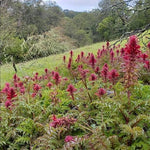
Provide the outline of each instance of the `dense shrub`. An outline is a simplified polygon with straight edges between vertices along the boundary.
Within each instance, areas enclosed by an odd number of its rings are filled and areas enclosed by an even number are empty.
[[[70,54],[69,58],[63,57],[63,61],[62,65],[53,70],[46,68],[41,76],[37,71],[32,77],[27,76],[19,78],[15,73],[11,82],[12,83],[6,83],[4,88],[1,90],[0,101],[1,106],[0,113],[0,149],[46,149],[53,150],[58,149],[71,150],[75,149],[98,150],[137,150],[148,150],[150,146],[149,137],[150,139],[150,118],[149,114],[150,102],[150,85],[143,84],[139,79],[141,72],[143,69],[148,73],[150,72],[150,68],[149,64],[150,60],[149,49],[144,54],[141,50],[136,36],[131,36],[128,42],[124,48],[117,46],[110,48],[109,42],[102,48],[98,50],[96,55],[90,53],[86,56],[83,51],[75,58],[73,50]]]

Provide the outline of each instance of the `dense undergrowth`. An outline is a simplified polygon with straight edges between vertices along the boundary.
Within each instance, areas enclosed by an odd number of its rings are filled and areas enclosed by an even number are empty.
[[[5,87],[1,90],[0,101],[1,108],[0,111],[0,149],[4,150],[25,149],[53,150],[57,149],[71,150],[75,149],[82,150],[138,150],[148,150],[150,146],[150,92],[150,43],[149,43],[146,51],[142,52],[138,44],[138,40],[136,36],[131,36],[123,49],[119,45],[112,48],[109,47],[109,42],[100,49],[98,49],[97,54],[90,53],[87,55],[82,51],[76,58],[71,50],[69,58],[64,55],[62,64],[53,70],[46,68],[43,74],[36,73],[32,76],[19,77],[15,74],[11,82],[5,84]]]

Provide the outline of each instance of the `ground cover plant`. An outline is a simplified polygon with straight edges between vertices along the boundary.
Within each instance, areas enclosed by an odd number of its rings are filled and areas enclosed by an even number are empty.
[[[62,64],[56,67],[55,69],[45,68],[42,73],[37,72],[30,76],[18,76],[18,74],[14,74],[12,81],[5,84],[0,93],[0,103],[1,107],[0,112],[0,149],[7,149],[11,150],[18,149],[26,149],[53,150],[58,149],[71,150],[75,149],[82,150],[138,150],[148,150],[150,146],[150,81],[150,43],[147,44],[147,50],[142,52],[137,37],[133,35],[129,39],[125,46],[121,47],[120,45],[110,48],[110,44],[108,41],[102,48],[98,49],[96,54],[92,53],[85,54],[83,51],[76,57],[73,51],[71,51],[69,56],[64,55],[62,58]]]

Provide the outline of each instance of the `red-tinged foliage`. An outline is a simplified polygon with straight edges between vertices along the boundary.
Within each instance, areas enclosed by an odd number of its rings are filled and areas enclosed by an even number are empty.
[[[59,127],[63,126],[67,128],[71,128],[69,127],[74,124],[77,120],[73,118],[64,117],[60,118],[58,118],[54,115],[53,114],[52,120],[54,120],[50,123],[50,127],[56,128]]]

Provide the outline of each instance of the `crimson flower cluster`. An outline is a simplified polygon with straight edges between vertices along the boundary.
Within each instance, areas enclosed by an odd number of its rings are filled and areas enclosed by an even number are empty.
[[[5,107],[8,108],[9,108],[10,105],[11,107],[13,100],[13,98],[17,97],[17,95],[14,88],[9,86],[11,85],[8,83],[6,83],[4,88],[3,88],[1,92],[5,94],[7,96],[7,100],[5,102]]]
[[[50,123],[50,127],[54,127],[55,128],[63,126],[67,128],[71,128],[69,127],[74,124],[77,120],[73,118],[64,117],[60,118],[58,118],[54,115],[53,114],[52,120],[54,120]]]

